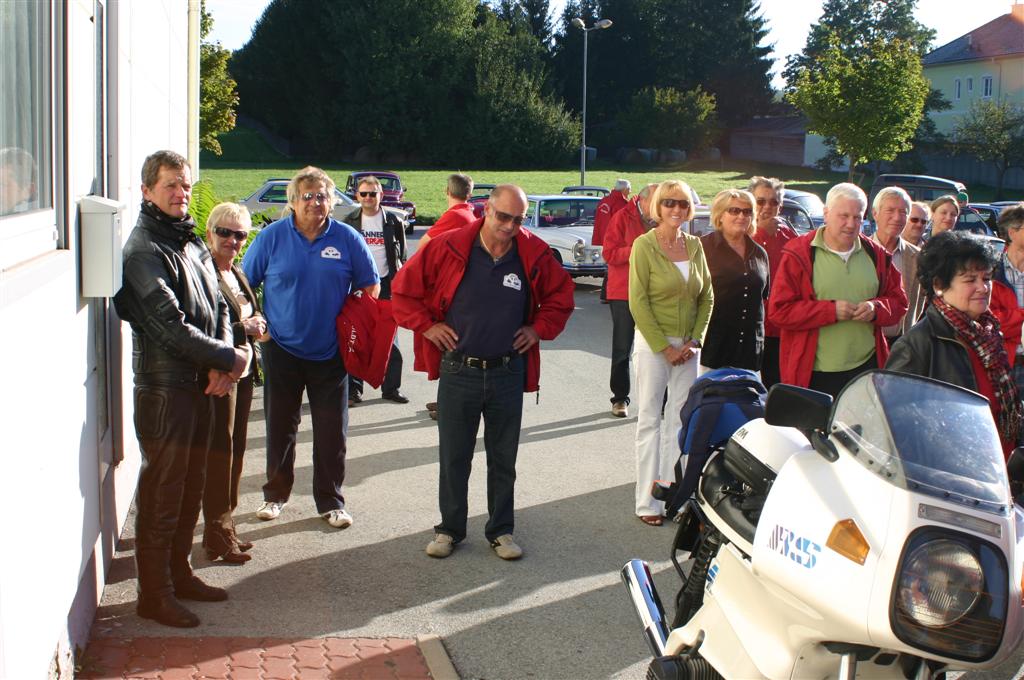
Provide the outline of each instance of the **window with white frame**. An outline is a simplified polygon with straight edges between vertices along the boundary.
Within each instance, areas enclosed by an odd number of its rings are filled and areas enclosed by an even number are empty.
[[[0,37],[4,58],[0,60],[0,142],[0,270],[56,248],[56,220],[53,205],[52,167],[53,117],[51,92],[53,76],[51,2],[0,2]]]
[[[967,77],[966,80],[966,89],[968,94],[971,94],[973,91],[973,77]]]
[[[984,76],[982,80],[983,86],[983,91],[982,96],[986,98],[992,97],[993,91],[993,80],[992,76]]]
[[[961,79],[954,79],[954,99],[957,100],[961,99]]]

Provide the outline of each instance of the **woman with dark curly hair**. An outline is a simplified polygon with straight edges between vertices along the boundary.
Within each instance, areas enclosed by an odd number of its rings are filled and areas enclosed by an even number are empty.
[[[988,241],[968,232],[948,231],[936,235],[926,243],[918,258],[918,277],[930,303],[922,319],[909,330],[894,345],[886,365],[887,369],[934,378],[978,392],[988,398],[1005,455],[1009,455],[1018,440],[1021,428],[1022,410],[1020,398],[1010,366],[999,321],[990,309],[992,294],[992,271],[1000,256]]]

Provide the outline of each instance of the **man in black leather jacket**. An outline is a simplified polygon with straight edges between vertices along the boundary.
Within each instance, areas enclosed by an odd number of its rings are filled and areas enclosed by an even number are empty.
[[[225,590],[207,585],[193,574],[189,560],[204,487],[205,461],[211,438],[213,406],[211,396],[225,395],[248,363],[248,347],[235,348],[225,300],[220,294],[210,252],[194,233],[195,224],[188,212],[191,189],[191,170],[185,158],[171,151],[159,151],[146,158],[142,171],[144,203],[135,228],[130,235],[123,251],[123,285],[114,300],[120,318],[130,322],[133,331],[134,421],[143,458],[136,496],[136,556],[139,586],[138,614],[168,626],[195,627],[200,620],[177,600],[219,601],[228,598]]]

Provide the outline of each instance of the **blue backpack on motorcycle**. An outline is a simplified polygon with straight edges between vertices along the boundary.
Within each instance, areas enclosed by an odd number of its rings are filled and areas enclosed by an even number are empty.
[[[713,451],[724,446],[735,431],[752,419],[763,417],[767,391],[754,371],[727,367],[709,371],[698,378],[690,388],[687,399],[680,411],[680,429],[678,438],[681,455],[675,466],[675,482],[670,486],[665,513],[667,517],[674,518],[684,504],[695,492],[703,468]]]

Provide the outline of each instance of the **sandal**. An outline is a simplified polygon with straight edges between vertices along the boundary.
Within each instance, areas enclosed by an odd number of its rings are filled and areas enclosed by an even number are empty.
[[[656,515],[647,515],[645,516],[638,516],[641,521],[650,526],[663,526],[663,517]]]

